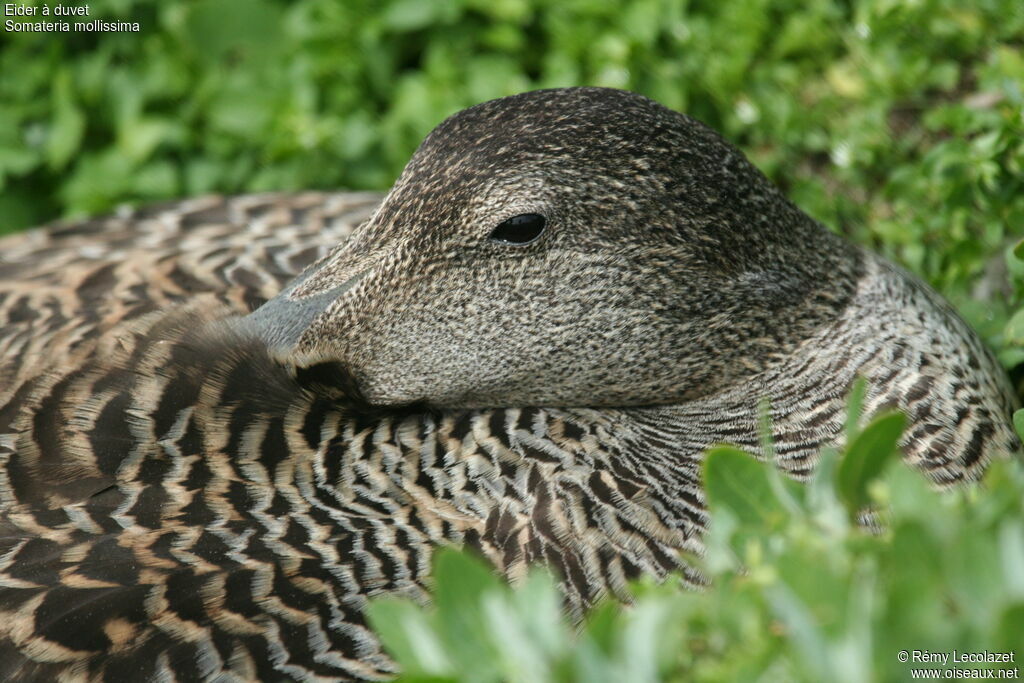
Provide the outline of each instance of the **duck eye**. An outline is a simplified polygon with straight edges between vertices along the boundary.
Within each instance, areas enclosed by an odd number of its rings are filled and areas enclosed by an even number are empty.
[[[526,245],[536,240],[542,233],[546,225],[546,219],[543,215],[529,213],[515,216],[500,223],[490,234],[489,239],[496,242],[515,245]]]

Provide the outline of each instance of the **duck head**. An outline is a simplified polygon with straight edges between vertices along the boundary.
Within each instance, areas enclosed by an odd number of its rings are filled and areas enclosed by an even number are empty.
[[[797,209],[735,149],[707,126],[636,94],[601,87],[534,91],[483,103],[446,119],[424,140],[374,215],[352,238],[305,271],[281,293],[249,316],[248,322],[280,361],[299,368],[326,363],[342,363],[367,401],[384,407],[418,402],[449,409],[500,406],[627,406],[671,403],[702,396],[759,371],[837,315],[854,289],[857,254]]]

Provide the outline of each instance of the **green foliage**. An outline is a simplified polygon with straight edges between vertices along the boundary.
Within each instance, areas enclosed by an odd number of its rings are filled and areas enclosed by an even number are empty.
[[[875,418],[862,433],[856,435],[849,444],[847,457],[843,458],[838,467],[837,491],[844,503],[852,510],[858,510],[869,502],[867,487],[870,482],[877,478],[892,455],[897,452],[898,441],[905,426],[905,416],[901,413],[888,413]]]
[[[785,516],[786,510],[772,489],[772,482],[765,477],[761,465],[744,452],[734,447],[722,446],[711,449],[708,453],[705,468],[707,493],[710,499],[729,500],[732,513],[739,522],[750,525],[757,525],[766,529],[774,528]]]
[[[1018,461],[995,463],[982,485],[941,494],[931,489],[921,475],[898,463],[889,468],[903,418],[889,413],[857,431],[845,454],[827,453],[807,486],[784,480],[777,470],[731,447],[708,452],[703,468],[712,519],[706,557],[694,560],[711,580],[709,589],[695,592],[675,583],[634,585],[635,602],[626,608],[606,601],[595,608],[578,630],[561,614],[553,578],[537,569],[516,588],[509,588],[473,557],[450,550],[440,550],[435,562],[434,608],[395,598],[373,600],[369,609],[370,620],[410,681],[851,681],[908,680],[917,664],[900,662],[900,650],[1020,652],[1024,630],[1024,466]],[[867,529],[853,521],[870,505],[881,530]],[[1018,664],[961,664],[958,668],[1012,667]]]

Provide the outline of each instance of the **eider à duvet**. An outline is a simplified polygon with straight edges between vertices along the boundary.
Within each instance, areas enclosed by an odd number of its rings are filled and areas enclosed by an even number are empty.
[[[941,486],[977,478],[990,459],[1021,451],[1008,419],[1018,401],[993,356],[946,302],[914,276],[831,233],[792,204],[733,147],[706,126],[636,94],[611,89],[572,88],[530,92],[477,105],[444,121],[426,138],[388,194],[309,193],[199,199],[31,231],[0,242],[0,677],[41,680],[244,679],[387,679],[397,672],[363,617],[367,598],[384,592],[424,598],[432,551],[443,544],[473,547],[511,580],[537,562],[552,567],[575,614],[606,593],[627,599],[627,581],[641,574],[703,582],[685,557],[700,553],[707,520],[698,467],[707,447],[726,441],[759,452],[758,404],[768,398],[777,466],[799,479],[811,473],[821,448],[842,443],[847,391],[858,376],[868,380],[866,414],[896,406],[909,420],[901,445],[906,461]]]

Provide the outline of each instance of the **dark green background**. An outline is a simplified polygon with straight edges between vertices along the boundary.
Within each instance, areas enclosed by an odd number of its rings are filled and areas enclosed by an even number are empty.
[[[140,33],[0,34],[0,233],[63,217],[105,212],[117,205],[201,194],[311,188],[387,188],[422,137],[445,116],[476,102],[533,88],[587,84],[630,88],[704,120],[736,143],[802,207],[820,220],[918,271],[950,297],[999,351],[1007,367],[1024,361],[1024,314],[1011,321],[1024,302],[1024,266],[1007,253],[1024,229],[1024,4],[1018,0],[693,0],[641,0],[621,5],[600,0],[399,0],[389,3],[325,0],[100,0],[89,3],[91,19],[140,22]]]

